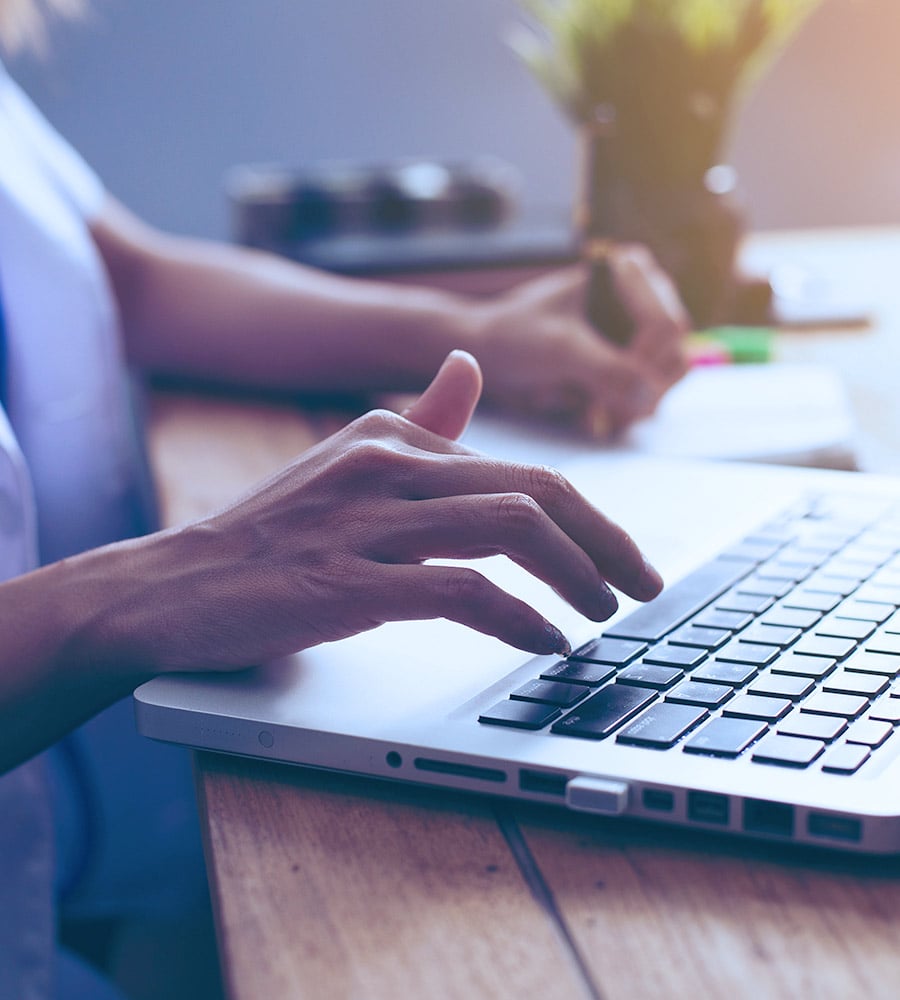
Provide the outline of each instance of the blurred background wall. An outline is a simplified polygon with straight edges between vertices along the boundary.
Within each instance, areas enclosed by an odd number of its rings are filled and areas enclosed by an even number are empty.
[[[56,26],[49,57],[20,56],[7,64],[51,119],[98,169],[113,192],[154,223],[199,235],[226,236],[230,225],[221,181],[230,164],[276,160],[293,164],[340,157],[376,161],[410,154],[457,158],[488,152],[517,165],[524,179],[523,199],[532,207],[566,210],[574,190],[575,150],[572,130],[506,46],[503,34],[516,17],[516,0],[92,0],[93,12],[86,24]],[[900,223],[900,2],[896,0],[827,0],[749,97],[737,119],[727,158],[738,167],[754,228]]]

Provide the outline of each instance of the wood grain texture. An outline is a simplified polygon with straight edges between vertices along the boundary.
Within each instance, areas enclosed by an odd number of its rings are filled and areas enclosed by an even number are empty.
[[[896,998],[900,979],[900,859],[863,859],[776,844],[770,845],[668,828],[552,814],[526,808],[519,810],[523,836],[582,957],[605,1000],[628,1000],[635,997],[700,998],[740,998],[845,1000],[852,997]]]
[[[399,787],[367,780],[200,754],[198,758],[199,789],[226,986],[233,1000],[268,998],[462,998],[485,997],[584,998],[591,996],[553,922],[533,898],[502,835],[487,800]]]

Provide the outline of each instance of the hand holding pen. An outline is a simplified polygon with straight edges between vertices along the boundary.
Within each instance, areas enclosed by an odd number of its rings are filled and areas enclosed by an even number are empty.
[[[621,347],[626,347],[635,333],[636,321],[623,302],[615,281],[613,257],[617,246],[611,239],[591,238],[586,241],[582,249],[582,254],[587,270],[587,287],[585,307],[585,317],[596,330],[610,342]]]
[[[575,428],[597,440],[608,438],[653,412],[664,392],[686,372],[685,337],[688,327],[687,315],[671,282],[648,251],[638,245],[614,245],[604,263],[612,294],[601,299],[604,307],[613,300],[626,316],[631,339],[624,346],[614,343],[597,320],[597,326],[586,318],[586,303],[590,297],[589,269],[582,264],[554,271],[512,288],[506,295],[477,302],[476,335],[471,350],[478,358],[485,377],[485,401],[498,407]]]
[[[650,251],[638,244],[620,244],[610,240],[594,239],[585,248],[585,318],[594,332],[620,355],[622,361],[632,364],[643,376],[643,380],[634,384],[635,411],[652,412],[665,390],[684,375],[688,367],[688,334],[691,327],[689,316],[672,281],[656,262]],[[599,412],[590,425],[596,437],[603,437],[603,402],[600,398],[596,408]],[[613,420],[610,432],[621,429]]]

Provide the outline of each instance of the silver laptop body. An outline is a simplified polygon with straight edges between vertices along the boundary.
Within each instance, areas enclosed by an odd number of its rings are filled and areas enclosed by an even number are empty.
[[[445,620],[399,623],[239,673],[159,677],[135,692],[137,726],[147,737],[220,752],[545,803],[610,816],[622,816],[859,852],[900,852],[900,697],[894,698],[894,664],[900,677],[900,635],[890,632],[900,590],[900,481],[863,474],[723,463],[700,463],[608,454],[576,461],[563,471],[595,504],[629,530],[666,579],[671,624],[664,636],[646,639],[649,612],[625,598],[613,619],[599,626],[579,616],[547,587],[501,556],[477,562],[480,571],[540,609],[567,633],[577,657],[565,664],[557,657],[535,658]],[[693,637],[697,628],[707,647],[674,643],[675,632]],[[723,618],[716,611],[753,606],[756,611]],[[698,600],[698,581],[712,587],[707,598]],[[617,641],[592,646],[601,633]],[[807,597],[790,602],[796,587]]]

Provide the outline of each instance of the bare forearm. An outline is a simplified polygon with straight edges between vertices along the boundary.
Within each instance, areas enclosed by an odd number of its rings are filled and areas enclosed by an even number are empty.
[[[154,233],[113,206],[109,213],[111,224],[103,220],[95,227],[95,237],[112,276],[122,312],[127,348],[132,358],[149,371],[267,387],[309,390],[413,389],[422,386],[450,349],[471,347],[479,312],[464,299],[434,290],[395,287],[385,283],[347,279],[300,266],[265,253]]]
[[[126,656],[112,656],[100,638],[127,592],[125,561],[107,549],[52,565],[0,585],[0,611],[4,638],[0,659],[0,772],[5,771],[55,742],[62,735],[129,692],[151,673],[130,662]]]

